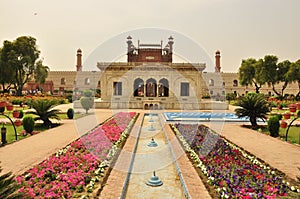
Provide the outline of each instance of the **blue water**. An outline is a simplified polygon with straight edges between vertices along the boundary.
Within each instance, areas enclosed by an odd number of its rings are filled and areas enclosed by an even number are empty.
[[[249,118],[247,117],[238,118],[238,116],[233,113],[221,113],[201,112],[165,112],[164,115],[167,121],[194,121],[192,120],[201,121],[211,121],[209,120],[216,121],[230,121],[241,122],[245,122],[249,121]],[[262,120],[257,120],[260,121]]]

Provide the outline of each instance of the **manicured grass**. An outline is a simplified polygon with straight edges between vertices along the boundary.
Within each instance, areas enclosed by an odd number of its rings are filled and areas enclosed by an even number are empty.
[[[59,113],[58,115],[60,119],[68,119],[68,117],[66,113]],[[81,117],[83,117],[81,116],[85,114],[75,113],[74,114],[74,118],[72,119],[77,119]],[[33,118],[38,117],[36,115],[32,114],[27,114],[25,113],[26,116],[32,116]]]
[[[11,124],[7,124],[5,125],[6,129],[6,136],[7,144],[9,144],[16,141],[15,136],[15,132],[13,126]],[[30,136],[31,135],[21,135],[21,134],[24,129],[22,125],[18,127],[16,127],[17,137],[17,141],[21,140]],[[45,127],[40,124],[36,124],[34,128],[34,131],[36,132],[40,132],[50,129],[46,127]],[[59,126],[59,124],[55,124],[55,122],[53,125],[54,127]]]
[[[288,141],[292,143],[295,143],[300,144],[299,140],[300,128],[300,127],[293,126],[289,129],[288,136]],[[280,132],[279,132],[281,139],[282,137],[285,141],[286,132],[287,128],[285,129],[280,128]]]
[[[13,126],[11,124],[7,124],[5,125],[6,129],[6,135],[7,143],[11,143],[15,141],[15,132]],[[23,130],[23,126],[21,125],[22,126],[16,127],[17,134],[20,134]],[[17,139],[20,140],[25,138],[27,136],[17,136]],[[2,129],[2,126],[1,127]]]
[[[291,126],[288,133],[288,142],[293,143],[300,144],[299,140],[300,128],[299,126]],[[257,132],[258,131],[265,134],[270,135],[269,130],[268,132],[267,126],[260,126],[257,128]],[[280,128],[279,131],[279,135],[282,140],[285,141],[286,132],[287,128],[283,129],[284,128]],[[250,128],[250,126],[245,126],[244,124],[245,127]]]

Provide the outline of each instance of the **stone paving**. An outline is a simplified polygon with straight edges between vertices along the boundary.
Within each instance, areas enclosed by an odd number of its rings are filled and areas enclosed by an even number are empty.
[[[58,127],[8,145],[0,148],[0,159],[3,172],[11,171],[15,174],[20,174],[49,156],[79,137],[82,133],[87,131],[114,114],[111,110],[100,110],[96,109],[95,114],[76,120],[62,120],[63,125]],[[294,179],[300,175],[298,168],[300,165],[300,146],[287,143],[252,130],[243,128],[236,124],[226,123],[221,126],[210,126],[217,129],[218,132],[234,143],[262,159],[274,167],[284,172],[290,177]],[[132,149],[135,143],[137,134],[141,125],[142,113],[138,120],[120,155],[116,165],[116,169],[113,169],[104,189],[101,193],[100,198],[119,198],[121,192],[128,167]],[[188,159],[185,155],[180,155],[177,160],[182,172],[189,191],[193,194],[193,198],[210,198],[200,179],[195,177],[197,175]],[[166,124],[165,129],[169,137],[174,135]],[[183,153],[177,145],[175,153]],[[171,138],[171,144],[176,145],[176,140]],[[131,111],[146,112],[142,110],[133,110]]]
[[[58,127],[50,129],[35,135],[27,138],[5,146],[0,148],[0,156],[1,166],[4,172],[12,171],[15,175],[21,174],[30,168],[34,165],[39,163],[52,154],[53,154],[70,143],[74,140],[78,138],[82,134],[90,130],[98,124],[106,119],[111,116],[112,116],[112,112],[109,110],[97,110],[96,114],[92,114],[76,120],[64,120],[60,122],[64,124]]]

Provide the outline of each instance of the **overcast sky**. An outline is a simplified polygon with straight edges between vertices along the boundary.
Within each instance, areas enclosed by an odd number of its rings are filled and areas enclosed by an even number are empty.
[[[260,58],[267,54],[274,54],[281,60],[295,61],[300,58],[300,11],[300,0],[184,0],[104,0],[89,0],[85,1],[69,0],[28,0],[24,1],[18,0],[0,0],[0,41],[2,46],[4,40],[13,40],[20,36],[27,35],[35,37],[45,64],[49,66],[51,70],[75,70],[76,60],[76,49],[81,48],[83,52],[83,61],[93,53],[97,47],[125,32],[150,27],[160,28],[180,33],[197,44],[213,59],[216,50],[221,50],[221,62],[223,72],[236,72],[242,60],[249,57]],[[137,43],[137,39],[154,43],[160,43],[160,40],[150,41],[142,35],[135,35],[132,42]],[[119,42],[120,51],[126,54],[126,38],[124,34],[124,41],[115,39]],[[180,43],[174,36],[174,49],[175,53],[180,51],[175,45]],[[165,44],[169,35],[161,35]],[[206,61],[199,54],[199,62]],[[111,55],[117,57],[121,55]]]

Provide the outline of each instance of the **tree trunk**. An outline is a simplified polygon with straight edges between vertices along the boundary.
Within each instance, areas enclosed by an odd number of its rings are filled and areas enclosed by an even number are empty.
[[[250,117],[250,121],[252,126],[252,128],[257,126],[257,124],[256,117]]]
[[[280,97],[281,100],[282,96],[275,88],[275,86],[272,82],[272,88],[275,94],[279,97]]]

